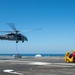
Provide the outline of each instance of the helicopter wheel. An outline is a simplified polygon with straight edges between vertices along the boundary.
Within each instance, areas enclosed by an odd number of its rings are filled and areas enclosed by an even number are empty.
[[[18,43],[18,41],[15,42]]]
[[[21,41],[24,42],[24,40]]]

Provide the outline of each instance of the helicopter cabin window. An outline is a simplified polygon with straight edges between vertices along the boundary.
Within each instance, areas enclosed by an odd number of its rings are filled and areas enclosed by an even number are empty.
[[[18,36],[18,40],[21,40],[21,36]]]

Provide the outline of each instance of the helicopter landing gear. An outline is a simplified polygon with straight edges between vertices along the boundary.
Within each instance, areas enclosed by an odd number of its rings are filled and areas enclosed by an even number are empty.
[[[22,44],[24,41],[25,40],[22,40]]]
[[[19,41],[16,41],[17,44]]]

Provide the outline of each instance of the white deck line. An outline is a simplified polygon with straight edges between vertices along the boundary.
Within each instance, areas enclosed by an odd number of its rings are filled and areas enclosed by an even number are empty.
[[[14,74],[23,75],[22,73],[14,72],[12,71],[14,70],[9,69],[5,69],[7,70],[3,70],[3,72]]]

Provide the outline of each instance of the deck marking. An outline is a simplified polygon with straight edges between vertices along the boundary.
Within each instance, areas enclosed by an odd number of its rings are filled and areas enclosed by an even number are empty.
[[[32,65],[36,65],[45,66],[49,66],[62,67],[71,67],[75,66],[75,64],[71,63],[54,63],[42,62],[32,62],[27,64]]]
[[[22,73],[15,72],[11,69],[5,69],[7,70],[3,70],[3,72],[14,74],[23,75]]]

